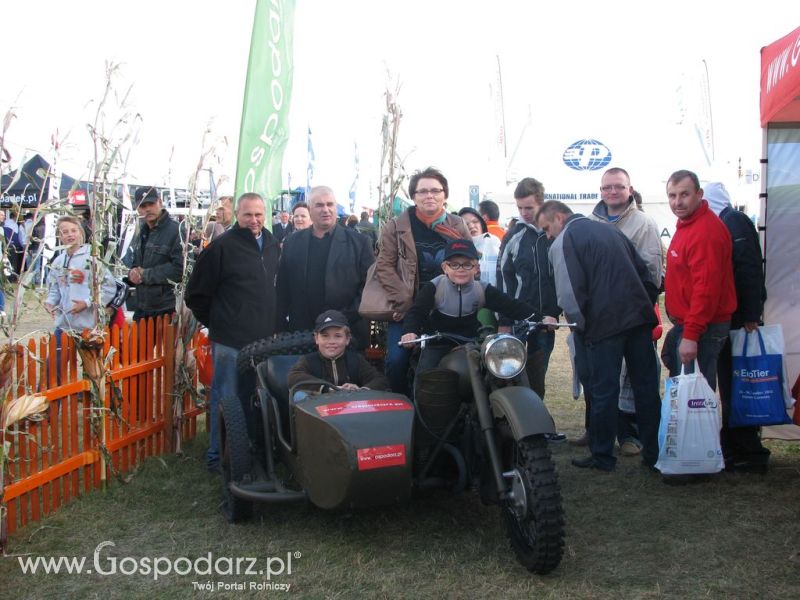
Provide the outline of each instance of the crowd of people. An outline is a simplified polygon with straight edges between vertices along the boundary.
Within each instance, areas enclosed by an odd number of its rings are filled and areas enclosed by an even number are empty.
[[[672,173],[664,191],[677,220],[677,232],[665,250],[654,221],[643,209],[626,170],[612,167],[601,175],[601,199],[590,215],[575,214],[562,202],[545,200],[544,184],[531,176],[520,180],[514,192],[519,220],[505,231],[494,201],[450,213],[448,181],[440,171],[429,167],[411,176],[407,191],[414,204],[377,228],[367,212],[340,222],[334,190],[324,185],[312,188],[305,200],[278,214],[271,231],[265,226],[269,216],[264,198],[254,193],[220,199],[215,219],[203,232],[185,292],[185,304],[209,331],[214,373],[211,387],[209,469],[218,468],[217,401],[227,395],[247,396],[250,384],[237,378],[236,359],[243,346],[283,331],[314,330],[319,351],[299,367],[338,385],[375,386],[408,395],[414,393],[409,367],[414,336],[442,328],[473,335],[482,323],[508,333],[515,321],[525,318],[545,325],[528,333],[526,376],[531,388],[544,400],[546,376],[555,342],[555,325],[562,316],[575,325],[571,341],[586,405],[585,433],[569,442],[589,449],[587,457],[571,461],[578,468],[614,471],[618,455],[639,456],[645,469],[654,469],[658,456],[660,362],[656,344],[662,333],[658,296],[664,292],[666,312],[672,325],[660,355],[671,376],[696,363],[711,385],[719,384],[725,416],[730,404],[730,327],[757,328],[765,299],[759,239],[750,219],[733,209],[723,184],[713,183],[702,190],[697,175],[687,170]],[[139,188],[134,198],[141,223],[122,261],[126,268],[124,283],[135,289],[134,320],[168,314],[175,310],[175,283],[183,277],[185,237],[178,222],[170,217],[155,189]],[[79,220],[63,216],[57,226],[64,252],[50,265],[46,306],[59,330],[95,326],[93,300],[112,311],[118,306],[123,286],[89,256]],[[370,343],[370,325],[359,313],[361,295],[371,266],[392,311],[386,329],[384,374],[365,368],[361,353]],[[765,472],[769,455],[756,428],[725,428],[722,434],[722,448],[728,469]],[[417,370],[434,367],[450,347],[432,345],[423,351]],[[97,299],[86,293],[90,270],[101,271],[102,290]],[[27,233],[24,226],[3,236],[7,244]],[[565,440],[565,434],[553,433],[551,441]]]

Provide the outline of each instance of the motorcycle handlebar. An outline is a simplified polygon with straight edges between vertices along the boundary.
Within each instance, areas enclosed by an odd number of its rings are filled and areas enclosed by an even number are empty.
[[[462,336],[456,334],[436,332],[435,334],[423,335],[411,340],[405,341],[400,341],[396,344],[399,346],[403,346],[407,344],[416,344],[432,340],[436,340],[445,338],[450,339],[459,343],[466,343],[474,341],[474,339]]]
[[[526,320],[521,322],[526,326],[528,331],[531,331],[537,328],[544,327],[552,327],[559,328],[566,327],[572,329],[576,328],[576,323],[550,323],[542,321],[528,321]]]

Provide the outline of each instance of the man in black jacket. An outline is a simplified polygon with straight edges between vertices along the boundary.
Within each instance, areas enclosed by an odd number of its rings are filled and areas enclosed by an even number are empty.
[[[757,231],[749,217],[731,206],[730,197],[724,185],[718,181],[704,185],[704,198],[708,201],[710,209],[719,216],[731,234],[733,270],[737,302],[737,307],[731,318],[730,330],[744,328],[749,332],[755,330],[761,321],[766,293],[763,274],[761,249]],[[732,428],[728,426],[731,402],[732,374],[732,349],[729,336],[723,345],[718,358],[717,369],[718,387],[723,410],[723,420],[720,439],[727,470],[763,473],[767,471],[770,451],[761,444],[758,426]]]
[[[353,229],[338,225],[336,221],[336,200],[332,190],[325,186],[317,186],[310,191],[308,202],[312,227],[296,232],[285,239],[276,282],[277,303],[277,330],[282,331],[312,330],[316,317],[327,309],[342,311],[350,323],[355,346],[359,349],[366,348],[369,340],[368,322],[358,315],[358,308],[368,269],[375,260],[370,240]]]
[[[549,200],[542,205],[537,218],[538,225],[553,241],[550,251],[555,277],[558,300],[569,321],[576,323],[575,344],[584,350],[588,366],[591,397],[589,428],[590,456],[572,461],[574,466],[610,471],[615,468],[614,444],[616,438],[621,365],[624,356],[627,365],[634,394],[644,465],[653,469],[658,457],[658,432],[661,409],[657,360],[652,346],[651,331],[656,322],[653,306],[659,292],[649,277],[648,268],[629,239],[616,229],[573,213],[564,203]]]
[[[240,197],[236,207],[236,224],[213,241],[199,256],[186,289],[185,301],[197,319],[209,329],[214,369],[210,407],[210,443],[207,459],[208,468],[214,470],[219,464],[219,447],[217,433],[218,402],[221,397],[237,395],[244,401],[252,391],[254,381],[237,381],[236,362],[239,350],[244,346],[259,339],[271,337],[274,331],[275,315],[275,293],[274,284],[279,256],[279,245],[270,232],[263,227],[266,213],[264,200],[257,193],[246,193]],[[249,403],[243,402],[246,417],[249,417]],[[247,418],[249,428],[253,419]]]
[[[183,273],[183,248],[178,223],[170,218],[155,188],[139,187],[135,193],[137,211],[141,220],[138,233],[134,237],[123,263],[130,268],[127,278],[135,288],[135,303],[134,320],[173,313],[176,309],[175,304],[174,284],[181,281]]]
[[[497,288],[515,299],[529,303],[536,310],[533,319],[556,324],[561,311],[557,303],[555,283],[548,255],[550,244],[545,233],[536,227],[536,215],[544,200],[544,186],[534,178],[523,178],[516,187],[514,194],[521,221],[506,234],[501,247],[497,270]],[[555,334],[553,330],[537,329],[528,335],[528,358],[526,369],[531,387],[543,400],[545,395],[545,378],[550,356],[554,347]],[[499,332],[508,332],[513,321],[501,315]]]
[[[279,221],[273,225],[273,235],[279,242],[283,242],[286,237],[294,231],[293,225],[290,221],[290,216],[288,211],[281,211],[279,215]]]

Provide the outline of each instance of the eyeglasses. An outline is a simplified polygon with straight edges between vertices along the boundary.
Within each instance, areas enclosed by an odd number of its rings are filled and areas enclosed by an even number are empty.
[[[473,263],[464,263],[446,262],[447,266],[451,269],[456,271],[460,270],[464,270],[468,271],[474,269],[476,265]]]
[[[611,185],[600,186],[600,190],[604,192],[609,192],[613,190],[616,191],[622,191],[626,190],[629,186],[620,184],[615,184]]]
[[[436,196],[440,194],[444,191],[443,188],[433,188],[429,189],[419,189],[414,192],[414,196],[426,196],[429,194]]]

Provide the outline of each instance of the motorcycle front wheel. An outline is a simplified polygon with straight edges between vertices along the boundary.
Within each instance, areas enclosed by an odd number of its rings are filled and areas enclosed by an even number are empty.
[[[507,469],[506,475],[511,478],[512,496],[501,504],[510,543],[519,562],[530,571],[539,574],[549,573],[559,565],[563,554],[564,536],[564,517],[557,474],[545,437],[541,435],[534,435],[518,441],[510,440],[509,454],[510,462],[505,462]]]

